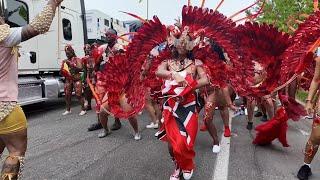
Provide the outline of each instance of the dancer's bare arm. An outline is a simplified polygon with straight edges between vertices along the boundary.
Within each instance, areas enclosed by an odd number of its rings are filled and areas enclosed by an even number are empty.
[[[199,88],[209,84],[209,80],[203,68],[201,67],[203,66],[197,66],[197,72],[199,79],[197,80],[197,84],[196,88]]]
[[[313,100],[315,96],[319,86],[320,76],[320,57],[318,57],[314,60],[316,60],[316,64],[314,76],[311,83],[309,90],[308,96],[306,100],[306,109],[309,114],[311,114],[313,110],[313,106],[314,108],[312,101]]]
[[[168,70],[168,65],[167,61],[163,61],[159,66],[157,71],[156,72],[156,76],[163,78],[170,78],[172,73]]]

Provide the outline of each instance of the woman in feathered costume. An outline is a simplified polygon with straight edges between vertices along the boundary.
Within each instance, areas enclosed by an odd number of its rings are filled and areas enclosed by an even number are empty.
[[[104,129],[102,133],[98,134],[99,138],[103,138],[107,136],[111,133],[108,126],[108,117],[112,114],[115,118],[115,122],[111,130],[117,130],[121,128],[120,118],[124,118],[128,119],[134,131],[134,140],[140,140],[141,136],[139,133],[138,124],[136,116],[135,117],[136,111],[130,105],[127,101],[126,94],[123,90],[124,86],[121,82],[127,82],[129,65],[126,57],[125,52],[121,45],[117,43],[117,35],[115,30],[111,29],[107,31],[106,36],[108,40],[108,45],[99,47],[93,51],[93,55],[95,59],[99,59],[104,52],[108,51],[107,57],[108,59],[106,63],[101,67],[101,71],[97,72],[97,81],[95,89],[92,88],[97,102],[99,120]],[[120,83],[120,86],[114,85],[116,83]]]
[[[197,60],[192,59],[192,57],[188,56],[196,44],[197,39],[192,39],[189,33],[188,25],[179,35],[175,36],[172,33],[168,38],[173,44],[169,43],[170,49],[172,54],[172,58],[162,62],[159,67],[156,75],[165,79],[164,88],[161,93],[166,96],[163,111],[163,121],[164,131],[159,138],[164,139],[168,142],[170,155],[171,155],[173,160],[176,164],[176,172],[172,176],[179,176],[181,170],[185,179],[190,179],[192,176],[194,168],[194,164],[193,159],[195,155],[193,148],[198,128],[198,113],[196,107],[196,98],[194,90],[208,84],[208,79],[202,67],[202,63]]]

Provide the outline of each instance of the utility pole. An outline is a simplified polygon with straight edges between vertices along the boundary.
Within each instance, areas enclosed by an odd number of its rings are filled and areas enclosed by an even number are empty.
[[[149,0],[147,0],[147,21],[149,18]]]

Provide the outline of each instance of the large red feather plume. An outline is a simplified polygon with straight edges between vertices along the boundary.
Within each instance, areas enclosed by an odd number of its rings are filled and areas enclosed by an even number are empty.
[[[288,126],[287,124],[288,116],[286,112],[284,107],[281,107],[277,112],[275,117],[271,119],[267,122],[256,127],[257,134],[255,140],[254,138],[253,144],[262,145],[266,145],[271,144],[273,140],[278,139],[283,146],[285,147],[289,147],[288,142],[287,144],[286,134]]]
[[[234,34],[234,41],[236,41],[240,50],[239,50],[241,57],[240,66],[246,70],[242,71],[247,73],[238,74],[241,78],[246,79],[253,80],[255,75],[254,73],[254,62],[258,63],[263,67],[266,72],[266,77],[262,84],[257,87],[253,86],[255,84],[235,84],[235,86],[242,86],[250,96],[257,96],[259,97],[270,94],[278,85],[278,80],[280,77],[281,55],[286,49],[290,43],[289,39],[289,35],[278,31],[278,29],[270,25],[265,24],[251,23],[248,22],[243,25],[238,26]]]
[[[299,25],[299,27],[292,37],[292,43],[290,47],[283,53],[282,58],[283,60],[281,68],[281,73],[282,71],[280,82],[281,80],[281,84],[285,84],[294,74],[300,74],[304,71],[307,77],[313,76],[311,73],[315,67],[312,60],[313,58],[312,54],[310,57],[310,52],[308,52],[320,36],[320,10],[311,15],[309,17],[305,22]],[[307,87],[311,82],[311,78],[307,78],[310,79],[305,83]]]
[[[155,47],[166,41],[167,35],[167,31],[166,26],[161,23],[159,19],[155,16],[152,20],[150,20],[141,27],[138,31],[134,37],[132,41],[128,46],[127,50],[127,54],[129,59],[130,68],[127,70],[130,74],[129,80],[125,86],[126,96],[131,106],[136,107],[140,107],[144,102],[144,98],[146,90],[143,82],[141,78],[141,70],[151,50]]]

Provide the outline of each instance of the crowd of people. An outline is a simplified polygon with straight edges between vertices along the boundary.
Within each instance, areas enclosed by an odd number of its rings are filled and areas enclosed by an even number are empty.
[[[88,44],[84,46],[85,57],[78,57],[71,44],[64,47],[67,59],[62,62],[61,75],[65,77],[65,94],[66,110],[64,116],[71,113],[71,100],[73,91],[81,106],[80,116],[84,116],[89,111],[93,109],[92,99],[95,99],[97,122],[88,127],[88,131],[103,130],[97,137],[105,138],[113,131],[120,129],[122,125],[120,119],[128,119],[134,131],[134,140],[141,140],[137,117],[145,108],[151,120],[146,128],[158,129],[155,136],[168,144],[169,154],[176,167],[169,180],[178,180],[182,175],[185,180],[191,179],[195,168],[194,159],[195,155],[194,146],[198,130],[207,131],[212,139],[212,153],[219,153],[221,149],[214,120],[214,113],[219,110],[224,126],[224,137],[231,137],[229,110],[246,112],[248,123],[246,128],[251,131],[254,127],[253,117],[262,117],[263,124],[257,127],[257,136],[253,143],[259,145],[269,144],[277,137],[284,146],[288,146],[286,139],[287,119],[300,119],[305,113],[295,100],[295,94],[306,69],[315,69],[306,102],[306,109],[309,114],[314,114],[314,121],[310,138],[306,144],[304,164],[298,172],[298,179],[307,179],[311,174],[311,163],[320,145],[320,136],[318,110],[318,93],[320,74],[319,30],[306,27],[319,23],[320,12],[315,12],[297,31],[296,36],[291,37],[269,25],[261,25],[251,22],[238,26],[217,11],[187,5],[182,9],[182,21],[170,26],[163,25],[157,17],[150,20],[141,19],[143,25],[127,45],[117,44],[118,34],[113,28],[106,31],[106,45]],[[16,179],[20,177],[24,162],[24,157],[27,147],[27,122],[24,114],[17,102],[18,93],[17,78],[17,61],[18,55],[17,44],[48,31],[55,14],[55,10],[63,0],[49,0],[47,5],[43,10],[29,25],[19,28],[11,28],[0,18],[0,150],[8,149],[9,155],[5,160],[1,174],[1,179]],[[298,48],[303,52],[297,52],[294,61],[288,53]],[[238,95],[242,97],[244,104],[235,106],[235,100]],[[108,121],[110,116],[115,117],[114,123],[109,130]],[[199,118],[203,120],[201,127],[197,127]],[[254,115],[256,106],[260,110]],[[204,116],[200,116],[202,109]],[[314,59],[316,65],[312,66]],[[297,67],[290,65],[295,63]]]

